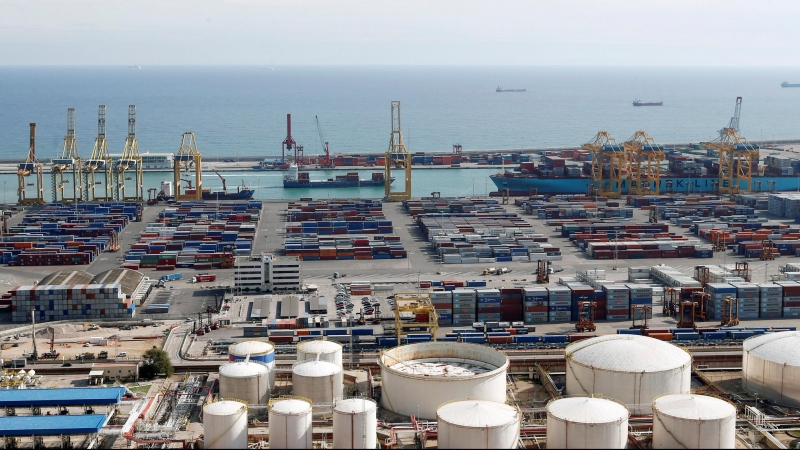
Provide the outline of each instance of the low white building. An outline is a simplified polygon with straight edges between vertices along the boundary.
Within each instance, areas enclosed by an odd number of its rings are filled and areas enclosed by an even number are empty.
[[[234,269],[234,287],[241,292],[269,292],[293,290],[299,290],[301,286],[300,272],[301,268],[301,261],[295,257],[281,257],[270,254],[264,254],[259,256],[237,257]]]
[[[144,152],[140,154],[142,161],[142,166],[143,170],[160,170],[173,169],[174,165],[174,153],[154,153]],[[115,161],[121,158],[121,154],[111,154],[112,161]]]

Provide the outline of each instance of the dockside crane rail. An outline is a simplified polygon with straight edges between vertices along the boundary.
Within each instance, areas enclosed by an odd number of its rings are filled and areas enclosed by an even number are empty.
[[[53,201],[57,203],[71,203],[80,202],[84,200],[83,189],[83,179],[81,159],[78,153],[75,131],[76,129],[76,113],[74,108],[68,108],[67,113],[67,132],[64,139],[64,145],[60,158],[55,158],[52,163]],[[72,184],[72,196],[66,195],[66,184]]]
[[[99,105],[98,110],[98,131],[92,153],[84,166],[85,172],[84,188],[86,201],[109,201],[113,200],[112,193],[112,159],[109,153],[106,137],[106,109],[105,105]],[[105,186],[99,190],[97,186]],[[105,193],[101,190],[105,188]]]
[[[320,140],[324,154],[325,155],[324,160],[321,160],[319,165],[322,167],[329,168],[333,167],[330,153],[329,142],[325,140],[322,132],[321,127],[319,120],[317,116],[315,116],[316,124]]]
[[[35,150],[35,137],[36,123],[30,123],[30,140],[29,151],[25,162],[19,164],[17,173],[18,177],[18,204],[23,205],[40,205],[45,203],[43,195],[43,167],[36,157]],[[27,178],[31,176],[35,178],[33,182],[27,184]],[[28,186],[32,186],[33,195],[29,195]]]
[[[117,161],[115,169],[116,180],[115,185],[115,196],[118,201],[143,201],[143,174],[142,159],[138,148],[138,144],[136,136],[136,109],[135,105],[129,105],[128,112],[128,132],[125,144],[121,158]],[[126,182],[128,178],[132,179],[134,190],[133,195],[126,195]],[[129,178],[128,172],[133,172]]]
[[[202,158],[201,154],[197,148],[196,139],[193,132],[184,132],[182,136],[181,145],[177,153],[174,157],[173,169],[175,196],[175,201],[186,200],[202,200]],[[181,176],[181,171],[187,172],[192,165],[194,168],[194,174],[195,182],[194,193],[186,194],[182,194],[181,184],[180,182],[184,180]],[[188,184],[188,189],[192,189],[192,184],[191,180],[185,180]]]
[[[389,148],[385,155],[385,199],[388,201],[396,201],[409,200],[411,197],[411,168],[412,164],[411,155],[406,149],[401,129],[400,101],[391,101],[391,124],[392,128],[389,146]],[[392,191],[392,169],[404,169],[404,179],[405,183],[403,191]]]
[[[628,156],[624,146],[617,144],[614,138],[606,131],[599,131],[592,140],[582,146],[584,148],[590,150],[592,159],[592,182],[591,189],[593,194],[611,198],[620,198],[622,195],[622,190],[623,182],[627,179],[628,167]],[[607,161],[609,165],[609,178],[603,178],[603,164]]]
[[[660,168],[665,155],[662,146],[658,145],[653,138],[648,135],[645,131],[640,130],[623,143],[623,145],[628,154],[631,165],[629,175],[630,182],[629,187],[629,193],[633,195],[659,195],[660,191],[660,177],[661,173]]]

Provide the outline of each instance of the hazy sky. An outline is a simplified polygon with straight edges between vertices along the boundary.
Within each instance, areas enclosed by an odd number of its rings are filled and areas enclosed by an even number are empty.
[[[707,0],[627,0],[613,1],[569,0],[552,1],[480,0],[71,0],[0,0],[0,65],[184,65],[352,65],[356,64],[447,65],[625,65],[708,66],[799,66],[800,28],[797,24],[800,2],[755,0],[739,1]]]

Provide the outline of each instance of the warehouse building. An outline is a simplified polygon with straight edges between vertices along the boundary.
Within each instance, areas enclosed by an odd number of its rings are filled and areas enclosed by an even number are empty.
[[[65,320],[69,319],[84,320],[106,318],[131,318],[135,313],[135,298],[141,297],[149,286],[141,272],[125,269],[113,269],[94,276],[84,271],[74,270],[64,270],[53,273],[47,276],[34,286],[17,286],[11,290],[12,320],[16,322],[26,322],[30,320],[30,312],[35,311],[37,321]]]
[[[301,261],[295,257],[281,257],[270,254],[264,254],[260,256],[238,257],[236,261],[234,273],[234,284],[239,292],[268,292],[294,290],[299,290],[301,286],[300,272],[301,268]]]

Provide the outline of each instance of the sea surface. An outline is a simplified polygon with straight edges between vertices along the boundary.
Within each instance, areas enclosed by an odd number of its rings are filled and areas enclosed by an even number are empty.
[[[110,153],[122,153],[127,130],[127,105],[137,105],[137,136],[140,152],[177,152],[184,131],[194,131],[203,156],[255,156],[267,158],[279,157],[286,132],[286,113],[292,113],[292,135],[308,155],[322,154],[322,144],[314,118],[318,116],[323,136],[334,153],[375,153],[387,150],[391,128],[390,101],[402,101],[401,126],[408,151],[449,152],[457,142],[466,150],[575,146],[588,141],[600,130],[607,130],[620,142],[642,129],[660,143],[704,141],[714,139],[733,114],[736,96],[743,96],[740,132],[752,141],[799,138],[800,88],[780,88],[781,81],[800,82],[800,69],[771,68],[503,67],[195,67],[147,66],[141,67],[0,67],[0,159],[23,158],[28,154],[28,122],[37,122],[37,156],[56,157],[62,152],[67,107],[77,108],[77,140],[80,154],[89,157],[97,132],[97,105],[107,104],[107,135]],[[478,176],[477,185],[497,169],[414,171],[413,194],[426,195],[438,190],[444,195],[472,191],[472,178]],[[280,188],[281,173],[230,173],[229,187],[244,179],[259,188],[261,198],[292,198],[296,195]],[[170,174],[146,174],[146,187],[155,187]],[[633,99],[665,102],[663,107],[632,107]],[[523,93],[496,93],[497,86],[528,89]],[[0,176],[1,181],[16,188],[16,177]],[[312,178],[327,178],[333,174],[317,172]],[[216,183],[209,174],[207,188]]]

